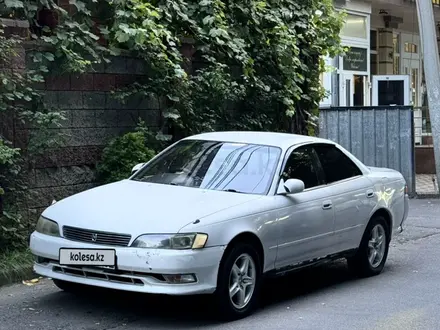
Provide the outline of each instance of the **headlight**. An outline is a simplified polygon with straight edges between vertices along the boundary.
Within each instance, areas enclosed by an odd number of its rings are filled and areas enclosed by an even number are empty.
[[[52,236],[60,237],[59,227],[57,223],[53,221],[47,219],[42,216],[41,215],[37,223],[36,228],[35,230],[40,233]]]
[[[194,233],[189,234],[177,234],[173,235],[165,234],[149,234],[140,236],[132,243],[132,247],[144,248],[159,249],[200,249],[204,247],[206,243],[208,238],[208,234]]]

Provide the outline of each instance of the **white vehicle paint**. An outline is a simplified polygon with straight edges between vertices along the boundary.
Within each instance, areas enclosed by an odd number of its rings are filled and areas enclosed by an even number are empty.
[[[31,251],[36,257],[35,272],[50,277],[63,289],[71,289],[74,283],[131,291],[175,295],[214,293],[224,316],[234,318],[246,316],[256,307],[258,290],[264,275],[277,275],[321,262],[347,257],[350,266],[362,276],[376,275],[382,271],[387,257],[389,242],[395,233],[401,231],[408,212],[408,197],[404,178],[399,172],[389,169],[367,167],[341,146],[329,140],[290,134],[259,132],[218,132],[197,135],[182,140],[166,149],[146,164],[139,164],[129,179],[88,190],[59,201],[44,211],[30,242]],[[60,265],[60,249],[79,249],[71,263],[65,251]],[[105,260],[94,262],[94,253],[106,255]],[[108,260],[115,254],[115,261]]]

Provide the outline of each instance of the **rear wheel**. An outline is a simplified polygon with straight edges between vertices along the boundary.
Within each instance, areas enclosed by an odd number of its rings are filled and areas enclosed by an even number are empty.
[[[388,256],[390,237],[390,232],[385,219],[381,216],[375,216],[370,221],[364,234],[358,250],[355,256],[347,259],[349,268],[357,275],[363,277],[367,277],[377,275],[381,273],[383,269]]]
[[[230,250],[221,262],[218,277],[218,286],[215,295],[219,315],[222,319],[231,320],[242,318],[247,316],[255,310],[258,300],[261,278],[261,269],[262,269],[257,251],[252,245],[244,243],[238,243]]]

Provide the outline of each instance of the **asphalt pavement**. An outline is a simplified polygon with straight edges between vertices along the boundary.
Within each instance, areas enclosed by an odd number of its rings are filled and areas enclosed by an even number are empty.
[[[440,329],[440,200],[411,200],[411,208],[406,230],[392,243],[386,267],[381,275],[366,279],[354,279],[348,272],[344,262],[338,262],[311,270],[304,271],[266,284],[264,290],[264,303],[258,311],[246,319],[228,323],[216,323],[210,312],[209,300],[199,297],[171,298],[101,290],[92,290],[82,295],[67,294],[57,289],[50,280],[43,280],[32,286],[21,284],[0,288],[0,330],[42,329],[47,330],[84,330],[187,329],[354,329],[378,329],[395,330]]]

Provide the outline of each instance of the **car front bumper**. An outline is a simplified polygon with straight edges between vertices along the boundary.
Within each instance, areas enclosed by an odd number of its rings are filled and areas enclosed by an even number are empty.
[[[216,291],[218,268],[225,248],[224,246],[212,247],[199,250],[166,250],[108,246],[89,244],[67,240],[60,237],[53,237],[35,232],[31,235],[30,248],[36,259],[34,270],[37,274],[56,279],[88,285],[120,290],[158,294],[177,295],[208,294]],[[117,263],[116,270],[102,267],[76,266],[61,266],[58,262],[60,248],[103,249],[116,249]],[[178,275],[181,274],[193,274],[196,278],[196,282],[191,283],[175,284],[167,282],[161,275]]]

